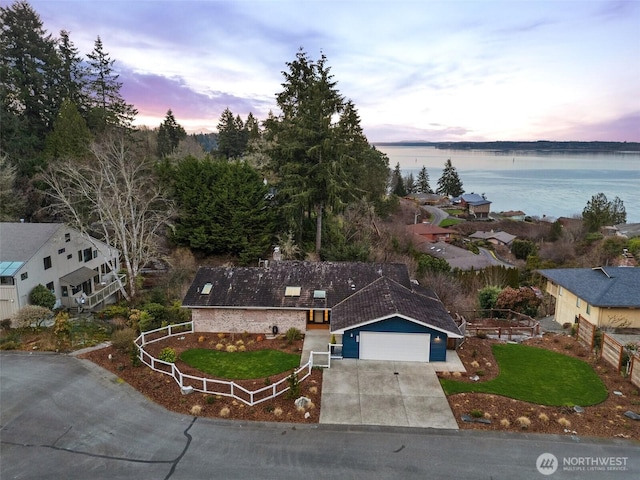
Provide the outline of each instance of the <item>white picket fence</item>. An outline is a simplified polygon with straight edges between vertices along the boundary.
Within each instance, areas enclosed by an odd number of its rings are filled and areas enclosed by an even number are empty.
[[[142,333],[135,339],[139,360],[153,370],[173,377],[181,389],[185,393],[196,391],[212,395],[230,397],[252,406],[279,396],[289,390],[288,377],[257,390],[249,390],[234,382],[194,376],[182,373],[176,365],[156,358],[145,351],[144,346],[161,340],[167,337],[177,336],[194,333],[193,322],[186,322]],[[310,357],[308,362],[293,372],[300,383],[310,376],[314,366],[327,366],[320,364],[314,365],[314,353],[319,357],[329,352],[310,352]]]

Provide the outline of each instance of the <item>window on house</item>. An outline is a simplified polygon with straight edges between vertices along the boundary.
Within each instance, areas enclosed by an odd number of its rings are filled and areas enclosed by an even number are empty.
[[[73,255],[72,257],[72,254],[68,254],[67,257],[67,259],[72,259]]]
[[[558,295],[561,296],[562,296],[563,292],[563,288],[564,287],[560,286],[558,291]]]
[[[95,260],[98,256],[98,252],[99,251],[95,250],[93,252],[93,257]]]
[[[91,248],[87,248],[83,250],[83,255],[84,261],[85,263],[91,261],[92,257],[92,250]]]
[[[578,307],[578,309],[581,305],[581,299],[578,297],[576,300],[576,307]]]
[[[65,242],[68,242],[66,243],[70,242],[70,233],[65,233]]]
[[[25,272],[21,274],[21,281],[23,281],[27,279],[28,277],[28,272]]]
[[[51,293],[55,293],[54,283],[52,282],[48,282],[50,283],[47,283],[46,287]]]
[[[82,250],[78,250],[78,261],[81,262],[82,262],[83,257],[82,252]]]
[[[52,267],[52,263],[51,256],[48,256],[43,259],[44,267],[45,270],[49,269]]]
[[[58,250],[58,254],[60,254],[65,253],[66,249],[64,248],[62,248]]]
[[[591,308],[590,304],[587,304],[586,307],[586,313],[589,314],[591,313]]]
[[[68,297],[68,287],[66,286],[61,286],[61,291],[62,297]]]

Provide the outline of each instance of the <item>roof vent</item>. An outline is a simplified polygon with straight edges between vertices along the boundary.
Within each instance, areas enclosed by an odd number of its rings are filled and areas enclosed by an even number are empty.
[[[600,271],[609,278],[611,278],[611,277],[606,271],[603,267],[595,267],[591,269],[594,271]]]

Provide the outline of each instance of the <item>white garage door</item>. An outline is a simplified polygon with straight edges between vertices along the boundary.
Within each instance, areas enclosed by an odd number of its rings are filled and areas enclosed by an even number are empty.
[[[360,332],[360,359],[429,362],[430,334],[400,333],[378,332]]]

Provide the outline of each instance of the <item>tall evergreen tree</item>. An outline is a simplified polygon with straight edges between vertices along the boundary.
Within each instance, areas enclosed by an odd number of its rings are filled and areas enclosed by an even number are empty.
[[[427,170],[425,166],[423,166],[419,173],[417,178],[416,191],[417,193],[430,194],[434,193],[429,183],[429,176]]]
[[[461,195],[465,192],[462,187],[462,183],[459,177],[456,169],[452,164],[451,159],[448,159],[445,163],[445,167],[441,176],[438,182],[438,187],[436,193],[444,195],[456,197]]]
[[[92,140],[92,136],[84,120],[71,100],[67,99],[63,103],[58,116],[54,124],[53,131],[47,136],[46,143],[46,156],[50,159],[68,158],[75,159],[80,159],[86,157],[90,151],[90,144]]]
[[[404,179],[405,187],[407,193],[410,194],[416,193],[416,187],[415,180],[413,174],[414,173],[409,173],[409,175]]]
[[[179,144],[187,135],[185,130],[182,126],[178,124],[173,114],[171,109],[169,109],[164,120],[159,127],[157,139],[157,152],[159,157],[169,155],[175,151]]]
[[[217,126],[218,132],[218,152],[222,157],[227,159],[238,158],[243,154],[246,149],[248,136],[245,134],[244,125],[239,115],[235,117],[229,108],[226,108],[221,115],[219,122]]]
[[[86,95],[87,70],[83,63],[83,59],[79,54],[78,50],[70,39],[70,35],[68,31],[62,29],[57,45],[57,49],[60,65],[59,71],[60,75],[59,93],[62,99],[67,100],[73,103],[84,118],[87,118],[89,107],[89,100]]]
[[[272,117],[265,122],[270,140],[274,141],[270,154],[272,161],[271,168],[278,180],[278,193],[291,227],[298,235],[298,244],[302,235],[304,218],[315,218],[316,223],[315,240],[315,252],[320,253],[322,234],[322,220],[326,208],[340,208],[349,192],[349,182],[339,156],[339,147],[341,140],[337,135],[336,120],[344,108],[344,100],[338,91],[324,55],[317,61],[312,61],[304,51],[300,49],[294,61],[287,63],[288,71],[283,72],[284,79],[283,90],[275,97],[282,113],[278,118]]]
[[[92,107],[89,125],[94,131],[101,132],[111,127],[117,127],[130,128],[137,112],[133,106],[126,103],[120,93],[122,83],[118,81],[119,75],[113,70],[115,60],[110,59],[109,54],[104,51],[104,47],[99,35],[95,41],[93,50],[88,56],[87,86]]]
[[[0,149],[8,155],[10,160],[18,165],[23,174],[28,167],[24,164],[43,150],[45,137],[51,129],[62,99],[58,96],[58,63],[54,40],[45,30],[39,16],[26,1],[18,1],[7,7],[0,7],[0,106],[2,113],[0,124]]]
[[[396,165],[392,174],[392,178],[391,182],[393,195],[394,194],[399,197],[406,197],[407,193],[404,181],[402,175],[399,162]]]

